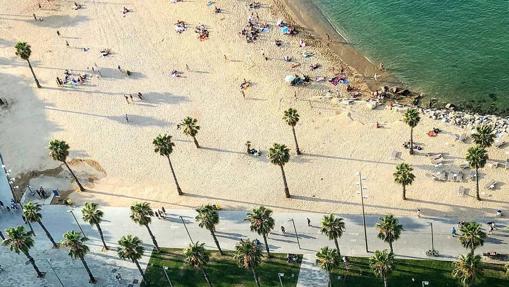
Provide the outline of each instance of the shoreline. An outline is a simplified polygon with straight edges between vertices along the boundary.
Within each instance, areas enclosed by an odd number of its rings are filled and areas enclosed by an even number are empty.
[[[288,17],[287,20],[298,24],[308,34],[315,40],[314,47],[323,53],[325,57],[334,62],[340,62],[344,64],[355,73],[363,75],[361,81],[366,84],[370,92],[376,91],[385,86],[396,86],[408,89],[415,94],[419,93],[406,84],[390,74],[390,72],[385,71],[381,72],[376,64],[366,56],[349,44],[347,38],[338,31],[320,9],[313,1],[299,0],[273,0],[273,2],[278,8],[280,13]],[[448,114],[452,112],[452,124],[464,128],[470,127],[474,123],[480,121],[482,123],[487,120],[489,125],[502,126],[503,130],[497,130],[503,134],[509,131],[505,129],[505,125],[509,125],[509,116],[501,114],[490,114],[480,113],[464,107],[465,103],[445,102],[432,97],[424,96],[424,101],[420,102],[424,105],[413,105],[411,101],[415,96],[406,98],[404,102],[397,102],[396,105],[412,107],[418,109],[428,117],[437,120],[442,120],[449,124],[449,118]],[[461,119],[461,123],[455,123],[456,115],[472,119],[469,126]],[[385,79],[376,81],[369,75],[380,74]],[[363,95],[361,100],[368,102],[371,101],[371,96]],[[432,107],[424,106],[432,101],[435,101]],[[447,108],[448,104],[454,106],[454,109]],[[327,41],[328,37],[332,41]],[[321,43],[328,43],[324,45]]]

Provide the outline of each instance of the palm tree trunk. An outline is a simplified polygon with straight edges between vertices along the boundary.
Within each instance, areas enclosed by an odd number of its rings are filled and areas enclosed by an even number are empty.
[[[284,170],[283,165],[280,165],[281,170],[284,184],[284,190],[286,198],[290,198],[291,196],[289,192],[289,191],[286,178]]]
[[[148,231],[150,236],[157,251],[160,251],[160,249],[157,242],[155,237],[152,232],[148,224],[145,225]]]
[[[33,68],[29,59],[27,59],[28,64],[32,74],[37,86],[37,88],[41,88],[41,86],[34,72]]]
[[[39,269],[35,263],[35,262],[32,256],[27,252],[23,252],[24,254],[28,259],[31,264],[35,270],[37,274],[37,277],[40,278],[44,277],[45,274],[39,270]]]
[[[37,221],[46,234],[46,235],[51,242],[54,248],[58,248],[58,246],[55,242],[53,238],[49,232],[41,221]]]
[[[403,189],[402,199],[405,200],[406,200],[406,185],[402,185]]]
[[[331,272],[328,272],[328,280],[329,278],[328,282],[329,280],[328,285],[330,287],[332,287],[332,276]]]
[[[170,167],[177,189],[178,195],[183,195],[183,193],[181,189],[177,180],[176,175],[173,168],[171,161],[169,156],[167,156],[167,157]]]
[[[205,269],[203,268],[201,268],[201,270],[207,283],[209,287],[212,287],[212,285],[209,278],[207,273]]]
[[[210,230],[211,234],[216,245],[221,255],[225,255],[224,254],[220,246],[217,238],[214,231],[212,230]]]
[[[301,151],[300,151],[297,139],[295,130],[294,126],[292,126],[292,130],[295,143],[296,147],[296,151],[297,155],[301,155]]]
[[[200,148],[200,146],[195,136],[193,136],[193,140],[196,147],[196,148]]]
[[[5,238],[2,232],[0,230],[0,239],[5,240]]]
[[[87,263],[86,262],[84,258],[85,257],[80,257],[80,259],[82,262],[88,274],[90,279],[89,282],[90,283],[96,284],[96,280],[90,270]]]
[[[148,283],[145,277],[145,275],[138,261],[139,260],[133,260],[133,261],[136,265],[142,277],[144,282],[147,283]]]
[[[387,284],[387,279],[385,275],[383,279],[384,283],[384,287],[385,287],[389,286]]]
[[[83,187],[74,173],[69,166],[64,160],[63,162],[71,174],[74,178],[79,187],[80,191],[85,191],[84,187]]]
[[[254,268],[251,268],[253,274],[254,280],[255,278],[255,283],[257,287],[260,287],[260,285],[256,272]]]
[[[102,230],[99,224],[96,224],[96,226],[100,235],[103,245],[103,246],[105,250],[109,250],[109,249],[105,242]]]
[[[267,254],[267,255],[270,259],[271,256],[268,243],[267,242],[267,238],[266,234],[262,234],[264,241],[265,246]]]
[[[337,238],[334,238],[334,241],[335,245],[338,255],[342,254],[340,252],[340,250]]]
[[[410,149],[409,151],[412,156],[414,154],[413,143],[413,129],[411,126],[410,141]]]
[[[390,249],[390,251],[393,255],[393,246],[392,241],[389,241]]]
[[[476,196],[477,200],[481,200],[479,193],[479,174],[477,166],[475,170],[476,178]]]

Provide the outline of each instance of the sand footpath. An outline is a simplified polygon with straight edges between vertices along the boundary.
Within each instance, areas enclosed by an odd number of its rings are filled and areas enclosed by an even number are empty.
[[[372,110],[363,101],[347,105],[324,97],[333,86],[326,82],[314,82],[305,87],[291,87],[284,80],[286,75],[306,73],[312,77],[332,77],[332,67],[339,69],[340,64],[313,47],[298,47],[303,35],[283,36],[274,25],[281,16],[268,0],[260,9],[250,10],[245,1],[221,1],[215,4],[224,11],[218,14],[203,1],[172,3],[161,0],[146,1],[134,0],[87,1],[82,10],[73,10],[73,1],[43,1],[41,10],[32,0],[15,1],[0,0],[0,87],[0,98],[7,98],[10,104],[8,108],[0,108],[0,151],[12,171],[18,175],[55,168],[59,165],[47,156],[47,143],[52,138],[64,139],[71,147],[70,158],[91,160],[101,172],[100,177],[91,170],[75,165],[81,178],[88,182],[86,192],[70,195],[79,205],[87,200],[114,206],[126,206],[135,201],[146,200],[158,207],[194,207],[211,202],[232,209],[243,209],[262,204],[280,210],[349,213],[360,213],[356,171],[361,171],[367,179],[364,184],[367,188],[366,213],[392,213],[402,215],[414,214],[418,207],[428,216],[472,216],[493,215],[495,209],[509,210],[509,199],[506,169],[488,167],[482,170],[481,184],[484,201],[478,202],[472,196],[475,182],[435,182],[430,175],[438,170],[423,153],[443,152],[446,160],[443,169],[453,173],[459,171],[469,144],[456,141],[454,137],[466,131],[424,117],[414,133],[416,141],[424,147],[424,151],[411,157],[401,144],[409,138],[409,128],[401,121],[402,111],[382,108]],[[171,158],[185,196],[177,196],[167,161],[153,151],[152,139],[162,132],[174,135],[176,146]],[[292,199],[285,199],[280,170],[266,159],[267,150],[274,142],[287,144],[292,150],[291,159],[285,168]],[[394,183],[392,174],[397,164],[404,161],[414,166],[417,180],[408,188],[407,201],[401,201],[401,187]],[[253,11],[271,27],[253,43],[247,43],[239,34]],[[26,63],[15,56],[13,47],[20,39],[32,45],[32,63],[44,89],[36,89]],[[186,115],[197,118],[201,128],[197,138],[203,148],[197,150],[191,140],[175,127]],[[291,129],[282,119],[283,111],[290,107],[298,109],[301,120],[295,129],[304,155],[295,156]],[[63,77],[65,69],[77,74],[88,74],[93,77],[84,84],[73,87],[58,87],[54,79]],[[244,142],[250,140],[265,156],[253,157],[245,154]],[[507,149],[490,148],[489,155],[494,161],[505,162]],[[200,41],[193,29],[202,23],[210,32],[208,40]],[[366,90],[362,74],[348,74],[353,86]],[[239,87],[244,78],[253,83],[243,99]],[[185,21],[190,27],[179,35],[173,25],[179,20]],[[128,104],[123,95],[141,92],[143,97]],[[435,126],[445,131],[431,139],[425,133]],[[495,190],[488,190],[483,186],[493,180],[501,182]],[[288,55],[301,65],[296,68],[282,59]],[[118,71],[117,66],[134,72],[130,77]],[[99,50],[111,48],[111,56],[102,57]],[[171,70],[182,71],[182,78],[170,77]],[[460,185],[467,189],[468,196],[458,196]],[[390,159],[394,150],[402,153],[400,159]],[[321,67],[311,72],[308,65],[319,63]],[[44,21],[34,21],[31,13],[36,13]],[[315,54],[307,59],[301,55],[307,51]],[[280,48],[273,44],[275,39],[284,42]],[[133,11],[123,15],[123,5]],[[100,72],[100,78],[92,71],[92,67]],[[377,121],[383,128],[374,128]]]

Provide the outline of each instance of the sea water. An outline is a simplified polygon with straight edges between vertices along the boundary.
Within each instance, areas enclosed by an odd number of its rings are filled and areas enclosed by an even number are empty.
[[[383,62],[386,68],[401,81],[416,90],[424,93],[427,98],[435,97],[444,102],[450,102],[485,113],[495,113],[509,115],[509,0],[309,0],[315,2],[322,12],[339,32],[346,37],[348,42],[376,64]]]

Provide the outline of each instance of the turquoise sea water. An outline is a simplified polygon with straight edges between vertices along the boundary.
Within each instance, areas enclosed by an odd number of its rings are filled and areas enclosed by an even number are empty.
[[[427,96],[464,105],[481,106],[483,112],[509,114],[509,0],[312,0],[337,29],[359,50],[375,63],[383,62],[388,69],[399,79],[414,89],[424,92]]]

